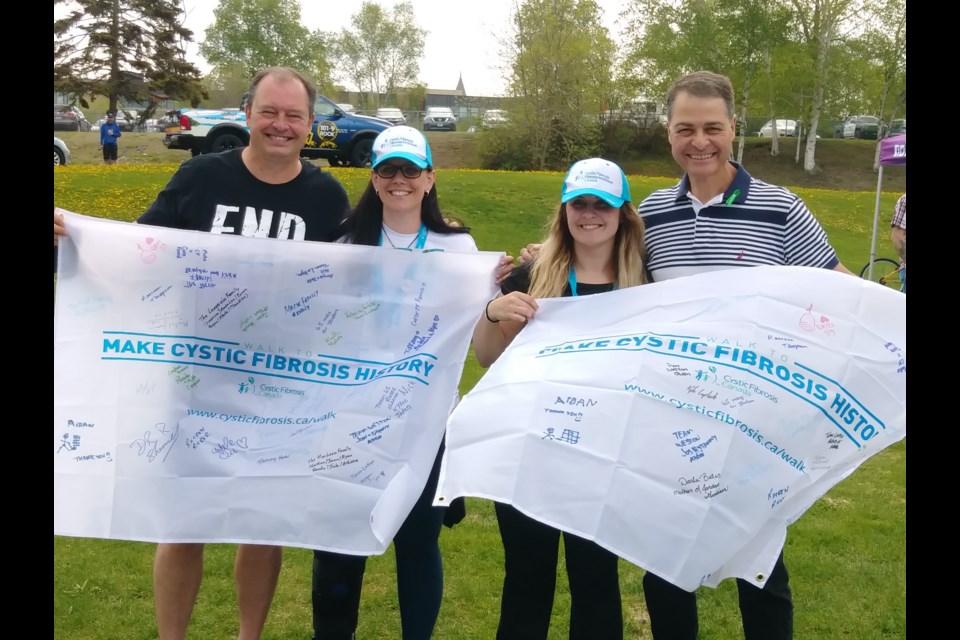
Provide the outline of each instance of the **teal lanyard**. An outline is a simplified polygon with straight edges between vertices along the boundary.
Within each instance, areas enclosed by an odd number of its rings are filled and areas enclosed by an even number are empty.
[[[571,293],[571,295],[575,297],[578,296],[577,290],[576,273],[574,267],[571,265],[569,270],[568,281]]]
[[[571,292],[571,296],[575,297],[578,296],[577,287],[576,274],[575,269],[572,264],[569,270],[568,279],[569,287]],[[614,282],[613,290],[617,290],[617,286]]]
[[[393,247],[407,250],[411,249],[423,249],[425,245],[428,234],[428,229],[421,223],[417,236],[416,243],[411,247]],[[383,247],[384,235],[385,232],[382,229],[378,245]]]

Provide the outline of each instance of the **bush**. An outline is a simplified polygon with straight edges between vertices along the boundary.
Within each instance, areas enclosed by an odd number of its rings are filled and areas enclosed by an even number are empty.
[[[640,125],[627,121],[610,121],[601,128],[601,155],[621,165],[627,161],[643,157],[669,155],[670,147],[665,127],[658,124]]]
[[[516,127],[508,126],[481,129],[478,133],[477,144],[477,151],[481,168],[493,170],[529,170],[533,165],[532,146],[527,142],[527,138]]]
[[[516,120],[508,125],[482,130],[478,139],[478,154],[482,168],[494,170],[566,170],[574,161],[599,155],[602,149],[600,127],[580,122],[564,122],[556,118],[550,125],[545,146],[543,162],[539,159],[537,137],[532,127]]]

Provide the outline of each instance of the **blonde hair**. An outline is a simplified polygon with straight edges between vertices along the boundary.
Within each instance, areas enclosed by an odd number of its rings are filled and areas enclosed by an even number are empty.
[[[560,203],[548,225],[548,234],[531,269],[529,295],[539,298],[561,297],[568,282],[569,271],[574,259],[574,241],[568,225],[565,203]],[[624,202],[620,209],[620,220],[614,243],[615,265],[615,285],[618,290],[647,283],[645,264],[644,223],[630,202]]]

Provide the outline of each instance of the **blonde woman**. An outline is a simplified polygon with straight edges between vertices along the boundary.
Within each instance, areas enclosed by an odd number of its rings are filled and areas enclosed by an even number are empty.
[[[474,329],[473,344],[480,366],[489,367],[538,311],[537,298],[584,296],[645,284],[643,223],[631,203],[628,182],[618,165],[597,157],[576,162],[567,173],[561,192],[561,200],[551,221],[548,235],[535,260],[517,267],[501,284],[502,295],[490,301]],[[542,524],[509,505],[496,502],[495,507],[505,553],[505,575],[497,640],[543,640],[547,638],[556,584],[559,539],[563,536],[571,599],[570,640],[623,640],[623,628],[617,556],[591,541]]]

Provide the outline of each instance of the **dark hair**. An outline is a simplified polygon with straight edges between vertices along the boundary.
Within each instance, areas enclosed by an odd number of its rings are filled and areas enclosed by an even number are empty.
[[[709,98],[718,97],[723,99],[728,113],[728,117],[733,118],[735,114],[734,99],[734,91],[730,80],[725,76],[708,71],[699,71],[688,74],[675,82],[667,91],[667,113],[668,121],[672,120],[673,106],[677,96],[683,91],[700,98]]]
[[[376,246],[380,243],[383,221],[383,205],[371,180],[356,206],[347,213],[340,226],[338,236],[346,236],[351,244]],[[435,183],[429,193],[422,199],[420,219],[422,223],[429,231],[444,234],[469,233],[469,227],[461,226],[452,226],[447,223],[439,207]]]
[[[266,76],[272,76],[282,80],[297,80],[303,85],[307,93],[307,105],[309,114],[314,114],[314,105],[317,94],[317,90],[313,83],[299,72],[289,67],[276,66],[264,69],[257,73],[253,79],[249,88],[241,102],[241,109],[252,104],[259,84]]]

